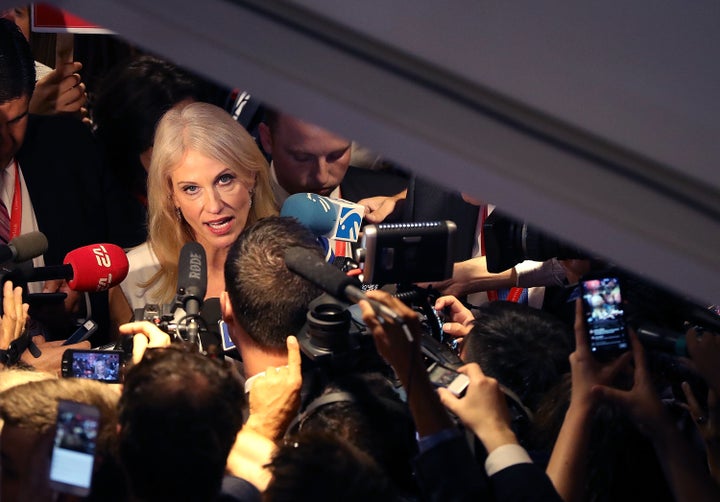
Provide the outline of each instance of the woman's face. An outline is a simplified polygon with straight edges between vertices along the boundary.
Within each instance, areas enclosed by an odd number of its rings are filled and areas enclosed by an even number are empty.
[[[180,208],[183,216],[194,232],[197,241],[209,252],[215,249],[227,248],[235,241],[245,227],[251,204],[250,186],[246,185],[229,167],[216,160],[191,150],[185,156],[179,166],[171,172],[172,193],[175,206]]]

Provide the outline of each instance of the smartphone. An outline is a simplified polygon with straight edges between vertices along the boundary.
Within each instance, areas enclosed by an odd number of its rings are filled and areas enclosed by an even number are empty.
[[[97,407],[72,401],[60,400],[58,404],[58,410],[56,422],[56,431],[53,448],[50,469],[50,486],[57,491],[83,497],[89,496],[93,470],[95,451],[100,422],[100,414]]]
[[[459,397],[464,394],[469,384],[469,378],[464,374],[458,372],[450,368],[435,362],[428,367],[427,370],[430,381],[437,387],[443,387],[448,389],[455,395]]]
[[[97,331],[98,327],[97,323],[90,319],[84,322],[73,334],[71,334],[62,345],[70,345],[74,344],[79,343],[87,339],[93,334]]]
[[[67,349],[63,354],[61,363],[62,377],[86,378],[108,383],[120,383],[122,380],[122,368],[124,361],[124,352],[121,350],[109,350],[101,351],[89,349],[85,350]]]
[[[629,342],[622,299],[620,278],[615,276],[588,278],[581,282],[581,289],[583,312],[587,330],[591,352],[597,359],[610,359],[628,350]]]

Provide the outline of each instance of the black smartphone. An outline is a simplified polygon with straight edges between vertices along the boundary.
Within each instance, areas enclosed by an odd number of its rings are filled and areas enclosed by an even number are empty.
[[[70,345],[74,344],[79,343],[87,339],[93,334],[97,331],[98,327],[97,323],[90,319],[84,322],[73,334],[71,334],[62,345]]]
[[[72,401],[60,400],[58,404],[58,410],[56,422],[56,430],[50,468],[50,485],[55,491],[86,497],[90,492],[96,445],[100,422],[100,414],[97,407]]]
[[[587,330],[591,352],[597,359],[610,359],[628,350],[629,342],[622,299],[621,284],[620,278],[616,276],[607,276],[605,277],[587,277],[581,283],[581,288],[583,312]]]
[[[61,365],[62,377],[84,378],[96,380],[108,383],[120,383],[122,380],[122,368],[124,361],[124,352],[121,350],[108,350],[102,351],[89,349],[85,350],[68,349],[63,354]]]
[[[465,392],[469,384],[469,378],[464,374],[442,365],[434,361],[427,369],[428,375],[431,382],[437,387],[443,387],[449,390],[458,397],[462,396]]]

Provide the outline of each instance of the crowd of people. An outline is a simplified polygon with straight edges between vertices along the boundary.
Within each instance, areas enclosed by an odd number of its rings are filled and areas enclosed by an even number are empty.
[[[119,63],[94,90],[82,83],[81,63],[65,63],[39,78],[20,7],[0,21],[0,246],[27,232],[42,231],[49,239],[48,251],[33,260],[32,267],[59,265],[69,251],[90,243],[110,242],[126,249],[130,271],[124,281],[107,292],[77,293],[63,280],[16,284],[4,277],[0,341],[0,500],[75,500],[49,483],[58,401],[71,400],[98,408],[100,418],[89,500],[118,501],[203,500],[565,500],[719,500],[720,491],[720,338],[708,327],[694,324],[683,329],[687,358],[653,352],[629,329],[631,350],[602,361],[591,354],[583,309],[574,286],[585,272],[607,265],[595,259],[524,261],[500,273],[488,272],[482,225],[494,208],[485,202],[439,186],[391,164],[378,169],[356,166],[352,141],[279,110],[264,106],[264,120],[250,132],[205,91],[211,84],[155,55],[143,54]],[[314,233],[294,218],[278,216],[287,197],[307,192],[364,205],[366,223],[454,220],[458,234],[452,278],[418,286],[441,318],[445,348],[458,363],[451,368],[467,378],[467,388],[459,395],[434,384],[428,376],[427,313],[392,295],[392,286],[367,291],[354,315],[315,284],[287,269],[284,257],[290,247],[322,262],[326,256]],[[135,316],[148,305],[170,305],[176,300],[181,248],[192,241],[204,248],[207,280],[205,300],[219,303],[218,320],[236,348],[232,353],[183,340],[181,335]],[[109,346],[129,351],[121,384],[60,376],[64,350]],[[344,330],[360,326],[359,343],[329,343],[339,351],[324,359],[307,351],[308,319],[316,312],[338,312]],[[77,325],[92,317],[101,327],[87,342],[62,345]],[[336,256],[353,257],[352,245],[331,241]],[[79,373],[104,373],[89,355]],[[178,307],[172,312],[179,326],[186,312]],[[614,303],[621,286],[613,284]]]

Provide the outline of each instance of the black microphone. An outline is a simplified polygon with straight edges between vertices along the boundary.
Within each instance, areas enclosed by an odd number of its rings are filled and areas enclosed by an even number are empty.
[[[413,338],[402,317],[386,306],[374,300],[368,298],[360,288],[361,284],[356,278],[348,276],[332,265],[326,262],[316,254],[303,247],[295,246],[287,249],[284,256],[285,263],[288,269],[314,284],[329,294],[343,301],[354,303],[364,300],[368,301],[376,313],[388,317],[402,326],[410,342]]]
[[[48,247],[48,241],[45,235],[41,232],[30,232],[13,238],[7,245],[0,245],[0,265],[12,261],[18,263],[32,259],[45,253]]]
[[[181,250],[178,263],[177,304],[182,306],[189,320],[187,326],[188,340],[196,343],[199,329],[197,320],[207,289],[207,264],[205,251],[201,244],[193,241],[185,244]]]
[[[645,348],[656,350],[678,356],[689,357],[687,350],[687,344],[685,334],[675,332],[671,330],[657,326],[648,324],[643,324],[636,329],[637,336]]]

